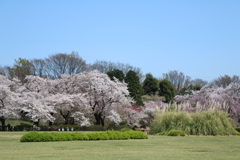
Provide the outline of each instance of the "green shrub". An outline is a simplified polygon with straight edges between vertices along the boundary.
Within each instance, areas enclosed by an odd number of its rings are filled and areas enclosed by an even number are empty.
[[[30,132],[25,134],[21,137],[20,141],[23,142],[40,142],[41,140],[40,134],[38,132],[32,131]]]
[[[121,140],[122,138],[122,140],[126,139],[130,139],[130,136],[125,132],[121,132],[112,130],[109,130],[105,132],[107,133],[110,140]]]
[[[170,136],[184,136],[187,134],[183,131],[179,130],[173,130],[169,131],[167,135]]]
[[[33,125],[26,123],[21,123],[21,124],[14,126],[14,131],[25,131],[23,130],[27,131],[30,131],[33,126]]]
[[[103,132],[101,132],[87,133],[87,134],[67,132],[63,133],[64,132],[54,133],[50,133],[44,132],[46,133],[40,133],[33,131],[30,132],[23,135],[20,140],[22,142],[40,142],[59,141],[63,141],[82,140],[115,140],[134,139],[145,139],[149,137],[146,134],[146,133],[139,131],[130,131],[122,132],[111,130]]]
[[[87,133],[86,135],[88,136],[89,140],[100,140],[100,136],[99,133]]]
[[[240,132],[239,132],[236,130],[234,130],[233,134],[239,136],[240,136]]]
[[[52,141],[62,141],[62,139],[64,139],[62,135],[60,134],[62,133],[50,133],[53,138]]]
[[[107,133],[105,132],[101,132],[100,134],[99,132],[100,138],[100,140],[108,140],[109,138]]]
[[[109,130],[105,132],[108,134],[110,140],[117,140],[119,136],[118,136],[117,132],[112,130]]]
[[[87,136],[81,133],[77,132],[75,133],[70,133],[71,137],[72,135],[72,140],[84,140],[88,140],[88,137]],[[87,137],[87,139],[85,138]]]
[[[54,137],[52,134],[47,133],[43,133],[38,135],[40,136],[40,141],[42,142],[46,142],[53,141]]]
[[[91,140],[108,140],[109,138],[108,134],[105,132],[96,132],[94,133],[88,133],[86,134],[90,141]]]
[[[240,132],[240,127],[234,127],[235,130],[239,132]]]
[[[70,133],[56,133],[56,137],[58,141],[71,141],[72,139],[72,137]]]
[[[20,141],[23,142],[41,142],[58,141],[69,141],[73,140],[72,136],[70,134],[66,133],[40,133],[33,131],[30,132],[25,134],[21,137]]]
[[[89,138],[87,134],[83,134],[78,132],[74,133],[71,133],[72,139],[73,140],[89,140]]]
[[[120,132],[124,132],[132,130],[133,129],[127,128],[122,128],[120,131]]]
[[[141,131],[136,131],[130,130],[132,131],[123,132],[126,133],[130,136],[131,139],[147,139],[148,138],[147,134]]]

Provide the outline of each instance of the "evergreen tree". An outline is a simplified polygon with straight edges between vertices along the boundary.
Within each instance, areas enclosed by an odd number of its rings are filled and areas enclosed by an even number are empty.
[[[130,93],[130,96],[134,99],[135,103],[134,105],[143,106],[143,102],[141,96],[143,95],[143,91],[144,92],[139,80],[139,78],[135,72],[131,70],[127,72],[125,79],[125,81],[128,85],[128,89]]]
[[[201,89],[203,87],[197,84],[195,85],[191,85],[187,87],[182,88],[180,91],[180,95],[184,95],[188,94],[192,91],[197,91]]]
[[[171,82],[165,79],[163,81],[162,79],[159,83],[159,94],[160,96],[164,96],[165,98],[164,102],[167,103],[171,102],[173,99],[175,95],[175,89]]]
[[[107,72],[107,75],[111,78],[109,79],[114,80],[113,76],[114,77],[118,79],[118,80],[122,82],[123,81],[125,77],[123,71],[118,69],[115,69],[112,71]]]
[[[10,70],[10,76],[13,77],[17,77],[22,81],[20,82],[24,83],[24,80],[27,75],[31,75],[32,74],[31,70],[32,71],[33,66],[31,62],[26,59],[19,58],[18,60],[15,60],[15,64],[14,65]]]
[[[146,78],[143,83],[143,88],[145,92],[145,94],[151,95],[155,95],[158,89],[158,80],[151,75],[153,74],[148,73],[150,74],[146,74]]]

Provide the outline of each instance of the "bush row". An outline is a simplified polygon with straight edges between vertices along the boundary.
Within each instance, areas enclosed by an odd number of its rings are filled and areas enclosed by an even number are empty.
[[[44,132],[46,133],[41,133],[33,131],[30,132],[23,135],[20,140],[22,142],[40,142],[59,141],[64,141],[83,140],[118,140],[137,139],[147,139],[148,137],[146,134],[146,133],[139,131],[132,131],[134,130],[122,132],[111,130],[107,130],[109,131],[101,132],[97,132],[89,133],[85,134],[77,132],[73,133],[74,132],[68,132],[62,133],[64,132],[58,133],[53,133],[55,132],[50,133]]]

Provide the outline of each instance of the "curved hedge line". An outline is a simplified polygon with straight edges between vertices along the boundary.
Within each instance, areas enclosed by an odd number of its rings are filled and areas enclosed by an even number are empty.
[[[33,131],[30,132],[23,135],[20,140],[22,142],[41,142],[60,141],[70,141],[79,140],[83,141],[90,140],[118,140],[137,139],[147,139],[148,137],[146,133],[139,131],[135,131],[131,130],[131,131],[122,132],[116,131],[111,131],[99,132],[89,133],[85,134],[77,132],[73,133],[55,133],[57,132],[47,133],[48,132],[41,133]]]

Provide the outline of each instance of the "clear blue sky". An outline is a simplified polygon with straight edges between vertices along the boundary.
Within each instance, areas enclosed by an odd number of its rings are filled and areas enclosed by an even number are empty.
[[[14,59],[23,58],[29,59],[38,58],[44,58],[52,54],[59,53],[69,53],[76,50],[82,58],[88,63],[92,63],[98,60],[102,60],[125,63],[141,68],[144,73],[151,73],[157,78],[171,70],[178,70],[193,78],[199,78],[210,81],[224,74],[233,75],[240,75],[240,0],[108,0],[1,0],[0,1],[0,66],[13,65]]]

